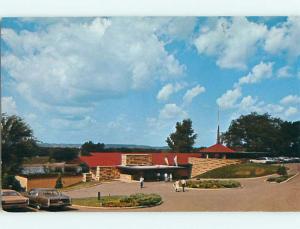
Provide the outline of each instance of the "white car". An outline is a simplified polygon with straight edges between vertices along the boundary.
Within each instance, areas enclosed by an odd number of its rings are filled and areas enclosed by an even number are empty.
[[[267,157],[262,157],[255,159],[251,159],[250,162],[252,163],[256,163],[267,164],[276,163],[277,161],[271,158]]]

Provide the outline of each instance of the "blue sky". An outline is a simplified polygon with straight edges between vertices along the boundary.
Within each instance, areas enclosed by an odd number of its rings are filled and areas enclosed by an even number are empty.
[[[266,113],[291,121],[300,120],[300,62],[300,48],[299,44],[300,30],[300,17],[130,17],[98,17],[95,18],[2,18],[1,56],[2,60],[2,111],[11,114],[16,114],[24,118],[31,126],[38,140],[50,143],[82,143],[87,140],[98,142],[121,144],[139,144],[157,146],[166,145],[165,139],[174,129],[175,123],[185,118],[192,118],[194,130],[198,135],[196,146],[205,146],[214,144],[216,139],[217,111],[219,106],[221,131],[226,131],[232,119],[251,112]]]

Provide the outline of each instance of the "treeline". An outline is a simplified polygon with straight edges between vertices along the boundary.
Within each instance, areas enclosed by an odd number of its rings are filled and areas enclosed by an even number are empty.
[[[264,114],[260,115],[255,112],[247,115],[243,115],[232,121],[227,131],[222,134],[221,139],[226,145],[237,150],[249,152],[267,152],[271,153],[275,156],[293,156],[300,157],[300,121],[291,122],[282,120],[282,119],[273,117],[268,114]]]

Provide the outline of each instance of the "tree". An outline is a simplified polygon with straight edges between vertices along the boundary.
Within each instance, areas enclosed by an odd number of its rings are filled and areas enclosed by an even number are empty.
[[[57,148],[53,148],[49,149],[50,153],[50,157],[54,159],[56,160],[54,161],[65,161],[63,162],[71,161],[76,158],[77,158],[78,154],[78,149],[74,148],[63,148],[55,147]]]
[[[6,114],[2,114],[1,123],[1,134],[2,140],[1,138],[2,150],[2,170],[3,174],[13,175],[21,171],[21,165],[23,161],[24,157],[31,157],[36,151],[38,147],[37,146],[35,138],[33,136],[33,132],[29,126],[19,117],[14,115],[8,117]]]
[[[23,191],[23,187],[22,189],[20,182],[16,179],[14,175],[10,175],[4,174],[2,180],[2,188],[5,189],[12,189],[18,191]]]
[[[166,140],[166,141],[168,145],[173,151],[178,152],[188,152],[192,151],[195,140],[197,138],[197,134],[194,134],[194,130],[192,128],[192,122],[190,119],[186,119],[181,122],[183,123],[177,122],[176,125],[176,130],[175,132],[170,134],[170,135]]]
[[[286,121],[281,124],[280,139],[280,149],[282,153],[282,155],[289,156],[295,156],[300,157],[300,121],[292,122],[291,122]]]
[[[285,141],[282,137],[282,127],[284,124],[283,120],[276,118],[271,117],[268,113],[260,115],[255,112],[247,115],[242,115],[238,118],[232,121],[229,127],[228,131],[222,134],[222,139],[226,144],[227,146],[241,150],[250,151],[271,152],[275,154],[282,154],[282,143]]]
[[[56,182],[55,188],[58,189],[64,188],[63,187],[62,178],[61,174],[59,174],[57,179]]]
[[[81,151],[82,155],[88,155],[92,152],[100,152],[104,150],[105,146],[105,144],[103,143],[99,143],[95,144],[91,141],[87,141],[89,142],[85,142],[81,147]]]

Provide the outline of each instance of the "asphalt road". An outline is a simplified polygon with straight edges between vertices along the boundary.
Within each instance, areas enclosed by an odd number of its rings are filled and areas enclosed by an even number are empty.
[[[126,183],[117,181],[106,183],[88,188],[66,192],[65,193],[73,198],[90,197],[96,197],[98,192],[101,192],[101,195],[128,195],[139,192],[146,193],[157,193],[161,195],[163,199],[163,204],[152,208],[128,209],[98,209],[72,206],[63,210],[64,212],[111,211],[115,212],[122,211],[160,212],[171,211],[207,211],[211,212],[218,211],[269,211],[273,212],[280,211],[300,211],[300,175],[287,182],[278,184],[266,182],[266,177],[251,179],[238,179],[244,187],[235,189],[203,190],[188,190],[185,192],[176,192],[173,190],[172,183],[158,182],[146,182],[144,188],[140,190],[139,183]],[[289,164],[290,172],[295,173],[300,171],[300,163],[296,164]],[[36,211],[35,209],[29,208],[24,211]],[[41,212],[50,211],[56,210],[41,210]]]
[[[157,212],[172,211],[300,211],[300,175],[287,182],[278,184],[266,182],[266,177],[251,179],[239,179],[243,187],[236,189],[204,190],[189,190],[186,192],[175,192],[172,187],[172,183],[156,182],[145,182],[145,188],[140,189],[138,183],[131,183],[115,182],[107,183],[85,189],[67,192],[72,198],[87,197],[97,196],[97,192],[100,191],[102,195],[118,195],[131,194],[139,192],[146,193],[157,193],[161,195],[164,202],[162,205],[150,208],[137,209],[111,210],[104,209],[76,208],[80,211],[153,211]],[[300,164],[288,164],[292,173],[300,172]]]

